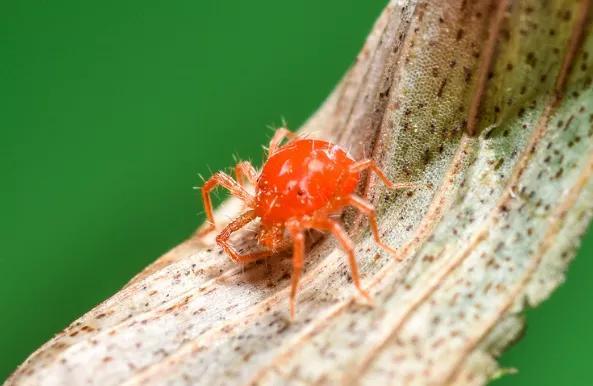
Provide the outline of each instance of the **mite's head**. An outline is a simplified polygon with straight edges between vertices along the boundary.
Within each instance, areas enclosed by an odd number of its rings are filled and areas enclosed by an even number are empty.
[[[277,251],[283,248],[284,242],[284,226],[277,224],[270,226],[263,226],[259,234],[258,239],[259,244],[272,251]]]

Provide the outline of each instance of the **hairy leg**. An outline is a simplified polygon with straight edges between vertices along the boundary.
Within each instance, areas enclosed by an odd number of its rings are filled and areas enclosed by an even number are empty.
[[[333,236],[337,239],[342,248],[347,255],[351,271],[352,280],[359,293],[369,301],[372,301],[370,296],[367,291],[363,289],[360,282],[360,278],[358,270],[358,265],[355,258],[354,249],[354,244],[341,225],[337,222],[328,218],[320,218],[312,220],[308,227],[314,228],[319,230],[331,232]]]
[[[288,227],[288,230],[293,240],[293,256],[292,260],[293,264],[293,272],[291,278],[290,307],[290,313],[291,319],[294,319],[296,310],[296,298],[298,287],[298,285],[302,271],[304,258],[305,238],[303,230],[298,225],[294,224]]]
[[[376,174],[383,182],[389,189],[396,189],[415,188],[419,185],[412,183],[400,183],[396,184],[391,181],[378,166],[374,160],[369,159],[365,159],[355,163],[350,166],[350,172],[355,173],[360,172],[368,169]]]
[[[284,127],[277,129],[269,143],[268,152],[268,158],[280,148],[280,144],[286,137],[290,140],[294,139],[297,135]]]
[[[245,186],[245,179],[251,184],[255,186],[257,182],[258,174],[257,172],[251,163],[247,161],[242,161],[237,163],[235,167],[235,178],[239,185]]]
[[[232,233],[240,229],[257,217],[254,210],[249,210],[241,215],[226,226],[216,238],[217,243],[234,262],[239,263],[246,263],[260,259],[270,255],[269,251],[258,252],[242,255],[229,243],[229,239]]]
[[[352,193],[348,198],[347,203],[357,209],[368,217],[370,225],[376,244],[394,257],[398,260],[400,260],[400,256],[398,254],[396,249],[389,246],[381,241],[378,226],[375,209],[373,205],[364,199]]]
[[[216,172],[211,178],[206,181],[201,189],[204,207],[206,213],[208,224],[203,229],[198,232],[198,236],[202,236],[215,229],[215,223],[213,213],[213,209],[210,196],[210,192],[220,185],[230,191],[231,194],[239,198],[245,202],[247,206],[252,206],[254,199],[247,191],[227,174],[222,172]]]

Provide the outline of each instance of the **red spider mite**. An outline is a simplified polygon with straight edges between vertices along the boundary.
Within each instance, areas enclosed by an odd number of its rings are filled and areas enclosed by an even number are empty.
[[[294,319],[297,288],[302,269],[305,250],[305,230],[312,229],[330,233],[336,238],[347,255],[353,282],[359,293],[370,301],[368,293],[361,287],[353,243],[341,225],[333,218],[348,206],[353,206],[368,217],[375,242],[384,250],[397,257],[396,250],[383,243],[380,238],[375,209],[373,205],[355,193],[362,171],[368,169],[376,174],[388,188],[404,188],[414,186],[410,184],[393,184],[372,159],[354,161],[341,146],[322,140],[300,138],[284,127],[276,131],[269,144],[268,157],[260,173],[247,161],[239,162],[235,167],[235,179],[223,172],[217,172],[203,184],[201,192],[208,222],[197,235],[202,236],[215,229],[210,192],[218,186],[222,186],[244,202],[248,210],[228,224],[216,238],[217,244],[237,263],[251,262],[271,255],[287,246],[285,240],[285,230],[291,236],[293,244],[293,273],[291,278],[290,313]],[[230,235],[258,217],[261,222],[261,230],[258,236],[258,241],[267,251],[245,254],[240,254],[229,242]],[[256,187],[254,196],[245,189],[245,179]],[[280,143],[285,139],[290,139],[284,146]]]

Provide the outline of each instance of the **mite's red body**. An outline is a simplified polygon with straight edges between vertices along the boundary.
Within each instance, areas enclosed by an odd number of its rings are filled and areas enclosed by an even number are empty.
[[[298,218],[312,214],[331,203],[334,197],[345,197],[354,192],[359,180],[359,172],[348,169],[355,163],[341,147],[325,141],[308,139],[300,139],[287,144],[271,156],[265,164],[257,181],[256,190],[256,213],[263,223],[267,225],[284,222],[292,218]]]
[[[286,246],[285,231],[291,236],[293,245],[293,269],[290,305],[291,316],[294,316],[296,292],[303,264],[305,243],[305,230],[312,229],[330,232],[336,237],[347,254],[355,287],[368,299],[368,294],[361,288],[352,242],[340,224],[332,218],[347,206],[355,207],[368,216],[376,244],[395,256],[397,251],[381,242],[374,208],[370,203],[355,194],[362,170],[369,169],[377,174],[389,188],[396,188],[372,160],[355,161],[339,146],[322,140],[298,139],[288,129],[280,128],[270,142],[268,159],[259,175],[249,162],[241,162],[235,167],[236,180],[222,172],[215,173],[203,186],[202,193],[208,224],[199,232],[200,236],[215,229],[212,207],[209,192],[220,185],[245,202],[249,209],[225,227],[216,238],[217,242],[235,262],[248,262],[268,256]],[[229,242],[230,235],[257,217],[261,218],[261,231],[257,240],[269,251],[240,255]],[[245,179],[255,186],[255,197],[244,188]],[[286,145],[279,146],[286,137],[292,139]],[[410,184],[400,184],[396,187],[410,187]]]

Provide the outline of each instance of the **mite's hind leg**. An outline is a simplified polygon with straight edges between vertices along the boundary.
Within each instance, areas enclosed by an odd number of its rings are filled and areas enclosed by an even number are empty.
[[[206,212],[207,222],[203,229],[198,232],[198,236],[202,236],[215,229],[215,223],[213,213],[213,209],[210,196],[210,192],[219,186],[226,188],[233,195],[244,201],[246,205],[251,207],[253,204],[254,198],[240,185],[228,175],[222,172],[217,172],[205,182],[201,190],[205,212]]]
[[[237,163],[235,167],[235,176],[237,183],[243,187],[245,186],[245,181],[248,181],[251,185],[255,186],[257,182],[258,174],[257,172],[251,163],[247,161],[242,161]]]
[[[242,228],[254,219],[255,219],[256,215],[254,210],[249,210],[228,224],[216,238],[217,243],[234,262],[239,263],[246,263],[266,257],[270,255],[270,251],[264,251],[241,255],[229,242],[229,239],[232,233]]]
[[[355,163],[350,166],[350,172],[355,173],[363,171],[367,169],[376,174],[389,189],[399,189],[414,188],[418,187],[418,184],[410,183],[393,183],[378,166],[374,160],[369,159],[365,159]]]
[[[376,212],[374,206],[370,203],[364,199],[352,193],[348,198],[347,203],[357,209],[368,217],[370,225],[376,244],[384,250],[389,253],[398,260],[401,260],[396,249],[389,246],[381,241],[378,226]]]
[[[352,279],[355,286],[361,295],[366,298],[369,302],[373,302],[367,291],[362,288],[358,269],[358,265],[355,258],[353,242],[339,223],[330,219],[316,219],[311,222],[310,227],[324,231],[329,231],[337,240],[348,257],[349,267],[350,265]]]
[[[293,266],[293,270],[291,278],[290,307],[290,313],[291,319],[294,319],[296,307],[296,300],[298,285],[302,271],[304,258],[305,240],[304,232],[297,224],[288,227],[288,230],[293,240],[293,255],[292,260]]]
[[[277,151],[280,147],[281,142],[286,138],[290,140],[296,138],[296,134],[284,127],[277,129],[274,134],[269,144],[268,151],[268,157]]]

